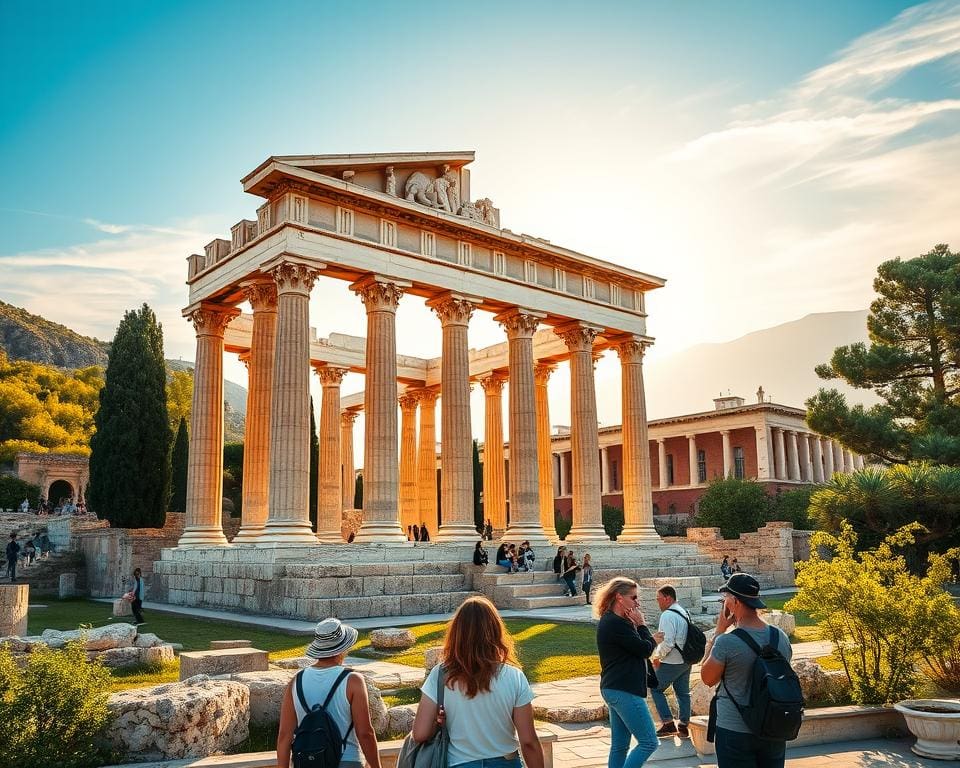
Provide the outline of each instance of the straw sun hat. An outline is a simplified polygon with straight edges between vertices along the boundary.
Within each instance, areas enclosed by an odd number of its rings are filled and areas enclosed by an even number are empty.
[[[342,624],[340,620],[335,618],[327,618],[316,625],[314,638],[305,653],[306,656],[315,659],[323,659],[337,656],[347,651],[356,644],[358,637],[358,630],[348,625]]]

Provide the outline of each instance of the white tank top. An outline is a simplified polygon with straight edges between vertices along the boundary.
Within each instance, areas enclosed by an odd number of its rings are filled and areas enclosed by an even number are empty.
[[[307,703],[311,708],[317,704],[323,704],[332,686],[345,667],[339,666],[324,668],[311,666],[303,669],[303,690]],[[326,710],[338,725],[342,737],[346,735],[352,721],[351,709],[347,696],[347,686],[349,677],[345,677],[338,686]],[[340,762],[361,762],[360,751],[355,728],[350,730]],[[296,681],[294,680],[292,693],[298,724],[302,721],[306,713],[302,706],[297,693]]]

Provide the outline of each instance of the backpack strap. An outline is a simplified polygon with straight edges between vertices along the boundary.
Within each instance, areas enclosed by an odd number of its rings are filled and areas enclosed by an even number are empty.
[[[688,616],[683,613],[679,611],[673,610],[672,606],[665,610],[672,612],[684,619],[688,627],[688,634],[689,632],[689,627],[692,626],[692,623]],[[682,652],[682,648],[674,642],[673,647],[675,649]]]
[[[737,627],[731,634],[737,637],[743,642],[758,656],[761,654],[761,648],[751,636],[743,629]],[[740,705],[732,695],[725,683],[723,677],[721,677],[721,684],[726,692],[727,697],[732,701],[742,718],[744,707]],[[771,629],[774,629],[771,625]]]
[[[329,704],[336,690],[344,679],[355,670],[348,668],[344,668],[335,681],[327,695],[327,696],[323,703],[322,707],[325,711]],[[342,740],[342,747],[346,745],[354,726],[353,720],[351,716],[350,724]]]
[[[306,700],[303,688],[302,678],[305,670],[302,670],[295,675],[295,686],[297,695],[300,703],[305,713],[310,711],[310,708]]]

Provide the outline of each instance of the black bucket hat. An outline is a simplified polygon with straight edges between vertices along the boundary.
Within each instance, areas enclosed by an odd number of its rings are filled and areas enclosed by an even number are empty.
[[[737,573],[730,576],[726,583],[721,586],[718,591],[722,593],[725,592],[732,594],[742,602],[748,606],[756,609],[765,608],[765,604],[759,599],[760,589],[758,581],[751,575],[744,573]]]

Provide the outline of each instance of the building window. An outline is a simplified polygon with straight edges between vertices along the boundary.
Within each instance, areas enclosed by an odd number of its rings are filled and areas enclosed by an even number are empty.
[[[308,213],[309,205],[308,198],[300,195],[290,195],[290,220],[295,223],[308,224]]]
[[[271,226],[271,213],[270,202],[265,203],[257,209],[258,221],[258,234],[262,234],[268,230]]]
[[[634,293],[634,310],[639,313],[643,313],[645,309],[644,295],[642,291],[636,290]]]
[[[734,477],[738,479],[745,479],[745,464],[744,451],[742,447],[733,447],[734,465]]]
[[[668,454],[666,458],[667,462],[666,468],[667,472],[667,484],[671,486],[674,485],[674,463],[672,454]]]
[[[705,483],[707,479],[706,458],[705,450],[697,450],[697,465],[698,483]]]
[[[619,490],[618,467],[618,462],[614,460],[610,462],[610,490]]]
[[[659,512],[659,506],[656,502],[653,505],[653,514],[658,516]]]

